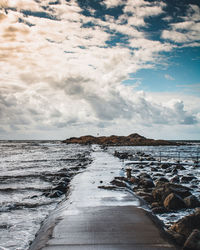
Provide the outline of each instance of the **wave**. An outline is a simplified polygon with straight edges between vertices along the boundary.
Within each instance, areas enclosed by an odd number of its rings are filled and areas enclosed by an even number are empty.
[[[35,208],[43,206],[47,206],[52,204],[56,202],[52,200],[52,201],[43,202],[39,201],[41,202],[32,203],[22,202],[18,202],[10,204],[2,205],[0,208],[0,212],[9,212],[13,210],[18,210],[27,208],[31,209],[29,208]]]

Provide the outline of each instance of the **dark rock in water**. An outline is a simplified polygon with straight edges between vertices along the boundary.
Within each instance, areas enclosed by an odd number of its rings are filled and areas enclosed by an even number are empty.
[[[116,189],[116,186],[110,186],[112,185],[108,186],[102,185],[104,186],[98,186],[98,188],[103,189],[112,190]]]
[[[184,199],[185,205],[186,203],[187,208],[193,208],[200,207],[200,202],[197,198],[196,196],[192,195],[189,196],[185,198]]]
[[[141,173],[138,177],[142,179],[143,178],[151,179],[151,176],[149,174],[145,173]]]
[[[183,218],[179,220],[171,226],[171,229],[176,232],[181,234],[187,238],[188,238],[190,234],[191,234],[194,229],[196,229],[200,230],[200,209],[194,213],[190,215],[186,216]]]
[[[200,231],[196,229],[194,230],[193,231],[187,239],[184,245],[183,250],[199,250],[200,248]]]
[[[162,205],[162,203],[158,202],[153,202],[151,205],[152,208],[161,207]]]
[[[156,214],[160,214],[168,212],[168,211],[165,207],[159,206],[161,207],[154,207],[152,210],[152,212]]]
[[[119,187],[126,187],[127,186],[126,183],[123,182],[119,180],[116,179],[110,182],[112,183],[110,184],[115,185]]]
[[[176,165],[175,169],[178,170],[185,170],[185,166],[184,168],[183,166],[179,164],[177,165]]]
[[[65,193],[67,189],[67,184],[68,183],[62,182],[60,183],[56,186],[53,188],[53,190],[63,192],[61,193]]]
[[[151,171],[156,172],[158,172],[158,169],[155,167],[151,167]]]
[[[178,171],[175,167],[172,171],[172,174],[177,174],[178,172]]]
[[[179,176],[174,176],[176,177],[173,177],[170,181],[173,183],[179,183],[180,181]]]
[[[147,188],[151,188],[155,186],[152,180],[153,179],[146,178],[142,178],[141,180],[140,178],[139,185],[144,187]]]
[[[164,177],[159,178],[157,181],[164,182],[169,182],[169,180]]]
[[[61,196],[62,194],[63,196],[63,192],[62,192],[58,190],[54,190],[53,192],[49,193],[48,197],[51,198],[56,198]]]
[[[172,193],[168,195],[165,199],[163,203],[165,208],[169,210],[178,210],[186,207],[184,200],[179,196],[176,194]]]
[[[169,168],[171,165],[167,163],[164,163],[160,165],[160,168],[165,169]]]
[[[139,178],[135,177],[131,177],[129,181],[130,184],[138,184],[140,180]]]
[[[148,203],[152,203],[153,201],[153,196],[151,194],[147,194],[147,193],[143,195],[140,195],[140,197]]]
[[[156,188],[154,188],[153,192],[152,190],[152,194],[155,200],[158,201],[164,201],[167,196],[172,193],[179,195],[182,198],[184,198],[190,195],[191,195],[190,189],[181,185],[170,183],[161,182],[157,182],[156,184]]]
[[[197,178],[193,176],[182,176],[181,179],[182,184],[183,183],[187,183]]]

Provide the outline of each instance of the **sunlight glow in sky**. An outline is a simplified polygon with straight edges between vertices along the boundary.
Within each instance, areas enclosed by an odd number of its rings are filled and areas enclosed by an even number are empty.
[[[164,1],[140,0],[13,0],[0,0],[0,139],[64,139],[68,137],[90,134],[108,135],[112,134],[125,135],[136,132],[147,137],[169,139],[200,139],[200,2],[196,0],[168,0]]]

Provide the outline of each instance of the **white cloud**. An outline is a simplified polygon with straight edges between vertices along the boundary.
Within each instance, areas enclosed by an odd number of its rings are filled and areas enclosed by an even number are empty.
[[[164,76],[167,80],[171,80],[171,81],[175,80],[171,75],[167,74],[164,75]]]
[[[107,6],[105,7],[110,8],[125,4],[125,1],[123,0],[104,0],[103,3]]]
[[[189,104],[185,106],[185,99],[166,106],[164,102],[157,103],[143,92],[137,92],[133,87],[121,85],[122,81],[128,79],[130,73],[136,72],[140,69],[155,67],[156,63],[162,63],[160,53],[171,51],[175,45],[164,42],[150,40],[138,27],[144,27],[148,17],[161,14],[165,5],[161,2],[149,2],[141,0],[135,1],[126,1],[125,12],[118,20],[107,16],[105,21],[90,16],[88,17],[81,14],[81,10],[76,1],[60,1],[60,4],[51,5],[51,10],[47,10],[47,14],[57,18],[39,18],[34,12],[44,10],[43,6],[48,6],[49,1],[0,1],[1,6],[17,8],[17,11],[9,9],[1,12],[0,19],[0,66],[1,70],[0,85],[0,129],[10,135],[17,130],[19,135],[30,129],[34,135],[41,131],[52,131],[56,134],[57,128],[61,129],[62,133],[66,133],[65,127],[74,133],[86,131],[88,126],[93,132],[101,128],[108,132],[112,129],[116,129],[116,124],[127,131],[130,129],[128,124],[136,126],[140,125],[144,127],[150,125],[154,126],[165,123],[166,125],[196,123],[196,111],[188,110]],[[127,38],[127,47],[121,43],[109,47],[106,42],[119,33]],[[122,1],[106,1],[107,6],[115,6],[123,3]],[[33,15],[26,15],[18,10],[31,10]],[[94,24],[87,26],[88,21]],[[127,23],[122,22],[126,19]]]
[[[183,20],[180,22],[172,23],[170,24],[171,28],[168,30],[164,30],[162,33],[162,38],[170,40],[174,42],[182,44],[186,46],[191,46],[191,47],[200,45],[200,32],[199,34],[200,26],[200,7],[196,5],[189,5],[187,13],[187,15],[185,16],[179,17]]]

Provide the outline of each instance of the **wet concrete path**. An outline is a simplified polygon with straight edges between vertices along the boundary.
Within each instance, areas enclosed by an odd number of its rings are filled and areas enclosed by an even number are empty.
[[[56,211],[50,216],[41,229],[36,239],[29,250],[37,250],[41,249],[46,250],[93,250],[136,249],[146,250],[161,249],[176,249],[161,237],[159,229],[155,225],[143,209],[136,207],[140,204],[138,199],[126,190],[107,190],[98,188],[99,185],[107,185],[115,176],[119,176],[122,163],[118,159],[96,147],[92,155],[94,161],[85,172],[78,174],[73,180],[71,184],[71,192],[68,200],[62,203]]]

